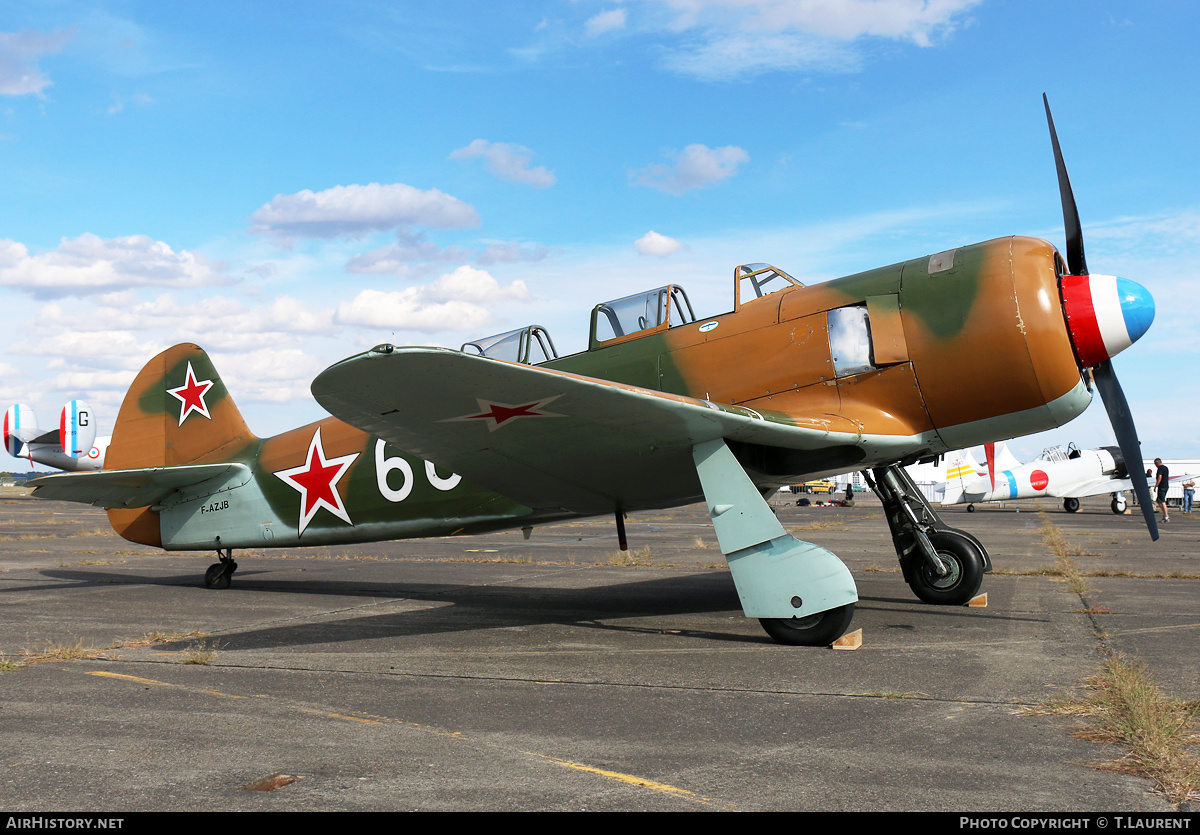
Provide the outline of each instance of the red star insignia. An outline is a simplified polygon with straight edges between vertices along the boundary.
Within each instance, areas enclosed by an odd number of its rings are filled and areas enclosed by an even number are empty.
[[[204,417],[211,420],[211,416],[204,398],[205,394],[214,384],[212,380],[197,381],[190,360],[188,363],[186,381],[183,385],[176,388],[168,388],[167,392],[180,401],[181,405],[179,423],[180,427],[185,419],[193,412],[199,413]]]
[[[474,420],[486,420],[490,432],[494,431],[506,422],[520,418],[564,417],[564,415],[543,410],[543,407],[557,399],[561,394],[540,400],[519,405],[475,399],[481,412],[447,419],[440,422],[450,422]]]
[[[354,460],[358,457],[358,452],[331,459],[325,458],[319,426],[310,443],[304,464],[293,468],[275,472],[276,476],[297,490],[301,496],[301,503],[298,534],[302,534],[319,509],[323,507],[348,524],[353,524],[336,485]]]

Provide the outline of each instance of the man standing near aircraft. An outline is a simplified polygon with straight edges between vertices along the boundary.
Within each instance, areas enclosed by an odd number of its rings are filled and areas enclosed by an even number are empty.
[[[1157,494],[1157,502],[1163,515],[1163,523],[1169,522],[1169,515],[1167,503],[1167,494],[1169,487],[1169,470],[1163,463],[1161,458],[1157,458],[1153,460],[1156,467],[1155,486]]]

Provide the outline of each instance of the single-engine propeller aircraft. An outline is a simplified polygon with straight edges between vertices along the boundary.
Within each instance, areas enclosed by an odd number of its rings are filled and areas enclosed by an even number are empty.
[[[3,424],[4,448],[10,455],[48,466],[67,471],[86,471],[102,469],[106,449],[111,439],[107,437],[96,438],[95,414],[83,400],[71,400],[61,409],[58,427],[50,430],[39,429],[34,411],[26,404],[14,404],[4,413]]]
[[[1132,481],[1120,448],[1111,446],[1081,450],[1070,444],[1065,450],[1061,445],[1048,448],[1035,460],[1022,465],[1013,458],[1011,463],[1001,463],[1000,455],[989,452],[987,465],[981,469],[967,449],[948,456],[946,488],[941,505],[966,504],[969,512],[978,503],[1045,497],[1062,498],[1064,511],[1075,512],[1079,511],[1081,498],[1109,493],[1111,497],[1110,508],[1114,514],[1124,514],[1128,505],[1123,492],[1131,489]],[[1181,475],[1170,478],[1172,483],[1185,481],[1195,476]],[[1142,467],[1140,459],[1134,469]]]
[[[1079,415],[1089,403],[1094,378],[1128,461],[1140,459],[1135,429],[1109,359],[1141,336],[1153,317],[1153,300],[1137,283],[1087,274],[1077,213],[1047,105],[1067,232],[1066,260],[1044,239],[1010,237],[962,247],[807,287],[780,269],[760,263],[735,268],[732,312],[698,319],[681,287],[672,284],[594,307],[587,350],[559,358],[544,328],[533,326],[450,349],[382,345],[333,365],[313,380],[312,393],[334,417],[264,440],[251,435],[207,355],[194,345],[175,346],[151,360],[135,380],[120,410],[104,472],[45,476],[35,481],[36,495],[106,506],[114,529],[127,538],[171,550],[217,550],[220,560],[207,571],[206,586],[226,588],[236,567],[233,548],[330,544],[518,528],[574,517],[614,514],[623,547],[625,513],[705,501],[745,613],[783,644],[826,645],[849,628],[858,594],[847,566],[830,551],[787,534],[763,498],[781,485],[862,469],[882,501],[905,580],[928,603],[963,604],[976,594],[991,560],[978,539],[944,524],[901,467],[952,450],[1057,427]],[[1151,508],[1145,478],[1134,482]]]

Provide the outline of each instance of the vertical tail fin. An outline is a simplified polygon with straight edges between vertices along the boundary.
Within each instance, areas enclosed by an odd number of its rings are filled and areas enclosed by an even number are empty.
[[[946,479],[945,490],[941,504],[946,505],[962,503],[964,499],[966,485],[975,481],[979,475],[979,467],[969,450],[963,449],[948,454],[946,458],[946,466],[945,475]]]
[[[93,417],[93,413],[87,403],[81,400],[71,400],[61,410],[59,425],[59,443],[63,453],[73,459],[88,455],[94,445],[96,434],[96,425]]]
[[[105,463],[106,469],[168,466],[229,460],[258,440],[248,428],[207,354],[195,344],[181,344],[168,349],[150,360],[137,376],[126,395],[117,418]]]
[[[965,449],[946,454],[946,468],[945,473],[947,482],[954,481],[959,481],[963,479],[972,480],[979,475],[980,469],[969,450]]]
[[[36,417],[33,411],[27,404],[14,404],[5,412],[3,420],[3,437],[5,449],[12,457],[22,457],[25,453],[25,444],[39,435]]]
[[[258,441],[250,431],[206,353],[194,344],[180,344],[168,349],[150,360],[134,380],[123,401],[105,457],[105,470],[221,462],[236,457]],[[148,508],[107,510],[109,521],[118,534],[129,540],[162,547],[158,515]]]

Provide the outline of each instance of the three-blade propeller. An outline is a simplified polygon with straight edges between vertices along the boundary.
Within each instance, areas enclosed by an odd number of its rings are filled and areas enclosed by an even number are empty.
[[[1072,324],[1066,276],[1074,276],[1090,283],[1084,252],[1081,223],[1046,95],[1042,94],[1055,158],[1065,226],[1067,272],[1062,281],[1064,303],[1081,367],[1090,368],[1126,464],[1136,497],[1152,539],[1157,540],[1159,535],[1154,506],[1146,476],[1142,469],[1141,446],[1128,404],[1112,365],[1113,337],[1103,333],[1098,339],[1077,332]],[[1114,278],[1113,286],[1126,294],[1121,300],[1129,343],[1141,336],[1153,318],[1153,302],[1143,288],[1131,282]],[[1092,345],[1080,345],[1090,338]],[[1095,292],[1089,285],[1088,292]]]

